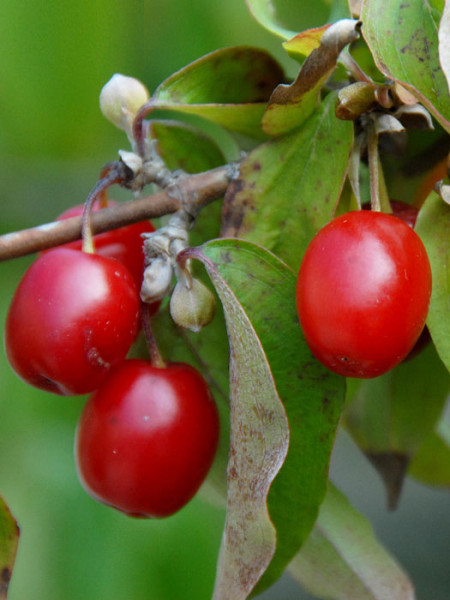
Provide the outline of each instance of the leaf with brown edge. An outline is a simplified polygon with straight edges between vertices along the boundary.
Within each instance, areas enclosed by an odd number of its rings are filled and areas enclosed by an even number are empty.
[[[238,437],[230,461],[230,474],[234,475],[235,460],[240,459],[241,483],[250,498],[240,513],[236,481],[230,481],[229,505],[232,517],[232,539],[236,521],[248,532],[238,548],[223,554],[222,567],[226,558],[230,561],[227,576],[241,563],[252,565],[250,553],[257,552],[256,563],[261,565],[259,551],[260,528],[256,528],[256,538],[252,540],[253,530],[248,530],[251,507],[252,490],[264,490],[271,522],[276,530],[276,547],[267,569],[254,590],[258,594],[279,578],[310,532],[326,491],[330,455],[343,404],[345,380],[324,368],[312,355],[303,338],[296,314],[295,297],[296,278],[293,272],[275,256],[259,246],[240,240],[214,240],[186,254],[203,262],[224,304],[232,347],[243,343],[244,350],[234,357],[234,371],[237,375],[235,397],[231,397],[232,409],[231,429],[241,437],[244,424],[267,417],[268,390],[275,394],[281,402],[289,420],[290,438],[288,454],[267,493],[265,469],[259,472],[259,465],[267,460],[259,453],[268,454],[258,438],[250,444]],[[237,315],[245,315],[252,327],[242,332]],[[235,597],[232,593],[227,597],[227,582],[223,581],[224,598]],[[270,369],[263,380],[259,375],[259,369]],[[259,355],[252,350],[254,345],[262,347]],[[248,361],[257,357],[257,363],[249,368]],[[252,469],[247,471],[245,459]],[[268,383],[272,378],[275,388]]]
[[[340,52],[349,44],[359,38],[359,21],[350,19],[343,19],[326,28],[324,32],[318,30],[315,39],[320,41],[319,45],[311,52],[305,61],[295,81],[291,85],[280,84],[274,91],[271,97],[262,121],[263,131],[272,136],[278,136],[299,127],[314,111],[318,105],[322,88],[336,67]],[[294,51],[296,43],[295,38],[288,43],[287,47]],[[299,37],[298,43],[302,49],[304,44]]]
[[[188,255],[203,261],[224,307],[230,346],[230,383],[231,425],[230,452],[228,468],[227,516],[220,554],[214,596],[214,600],[245,600],[251,592],[271,561],[276,547],[276,533],[268,512],[267,497],[270,486],[286,456],[289,437],[289,430],[285,412],[277,392],[271,371],[265,353],[249,319],[238,300],[212,261],[208,260],[200,251],[191,250]]]
[[[0,600],[6,600],[8,591],[9,584],[11,577],[15,560],[19,538],[19,529],[16,522],[4,500],[0,496]]]

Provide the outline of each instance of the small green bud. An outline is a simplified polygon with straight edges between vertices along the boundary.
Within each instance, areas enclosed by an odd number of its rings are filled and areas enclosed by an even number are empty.
[[[149,92],[145,86],[137,79],[119,74],[115,74],[105,85],[102,89],[100,95],[100,107],[103,114],[106,118],[119,128],[129,132],[131,129],[132,123],[139,109],[146,103],[150,96]]]
[[[189,288],[184,281],[178,281],[171,296],[170,305],[170,311],[174,322],[180,326],[191,330],[197,332],[210,323],[214,317],[216,304],[214,296],[211,291],[198,280],[192,277]]]

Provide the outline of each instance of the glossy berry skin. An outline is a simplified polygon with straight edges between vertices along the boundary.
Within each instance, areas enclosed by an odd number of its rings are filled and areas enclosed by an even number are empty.
[[[153,232],[155,229],[150,221],[143,221],[96,235],[94,237],[95,252],[103,256],[110,258],[114,258],[125,265],[133,276],[138,291],[141,287],[144,266],[143,239],[140,234]],[[83,214],[84,205],[79,205],[70,208],[60,215],[56,220],[62,220]],[[77,240],[63,245],[66,247],[81,250],[82,244],[81,240]],[[93,211],[101,210],[98,205],[94,205]],[[113,206],[117,203],[110,201],[108,205]]]
[[[219,434],[219,422],[217,408],[207,385],[199,373],[191,366],[183,363],[170,363],[164,368],[159,368],[144,360],[130,359],[121,364],[110,376],[103,386],[91,396],[82,413],[78,426],[75,444],[75,454],[79,477],[86,491],[97,500],[120,511],[136,517],[166,517],[181,509],[195,494],[207,475],[215,456]]]
[[[427,314],[431,292],[431,269],[425,249],[419,237],[405,222],[395,216],[362,210],[347,213],[335,219],[318,232],[307,249],[300,268],[297,283],[297,308],[305,339],[314,355],[328,368],[344,376],[362,378],[376,377],[390,370],[407,356],[423,330]]]
[[[58,248],[41,254],[25,273],[11,302],[5,328],[5,347],[8,360],[19,377],[34,386],[57,394],[68,395],[87,393],[97,388],[113,366],[123,361],[136,335],[139,321],[140,302],[132,276],[122,264],[115,260],[66,248]]]

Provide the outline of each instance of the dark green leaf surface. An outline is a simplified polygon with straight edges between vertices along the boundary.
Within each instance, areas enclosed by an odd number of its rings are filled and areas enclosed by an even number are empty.
[[[436,11],[427,0],[411,0],[407,2],[400,0],[363,0],[361,16],[363,24],[362,32],[374,56],[378,68],[388,77],[402,84],[421,102],[425,105],[446,130],[450,132],[450,96],[446,79],[440,65],[438,43],[438,27],[436,21]]]
[[[227,129],[247,136],[260,138],[265,136],[261,130],[260,122],[265,109],[265,105],[272,91],[283,79],[283,71],[277,62],[265,51],[245,46],[240,46],[215,51],[190,64],[167,79],[158,87],[152,99],[152,108],[170,110],[200,116],[219,124]]]
[[[427,323],[435,345],[442,361],[450,372],[450,307],[449,303],[450,293],[450,207],[434,191],[428,198],[419,213],[416,228],[426,248],[430,260],[433,280],[433,287]]]
[[[237,377],[232,404],[232,432],[231,473],[236,457],[240,457],[242,471],[238,480],[230,479],[229,504],[235,519],[247,520],[252,512],[248,503],[239,513],[239,495],[236,496],[236,484],[246,486],[247,490],[258,489],[264,482],[258,468],[253,472],[254,466],[266,462],[270,453],[265,446],[270,440],[269,433],[272,423],[264,435],[264,444],[253,447],[246,443],[239,445],[233,441],[233,436],[242,433],[242,428],[247,419],[261,421],[270,415],[266,404],[283,402],[289,421],[290,433],[289,452],[280,472],[271,487],[268,500],[270,517],[276,529],[277,547],[269,568],[257,588],[258,593],[275,581],[296,553],[311,530],[326,489],[329,459],[342,406],[345,380],[329,372],[313,358],[303,339],[297,319],[295,304],[295,276],[279,259],[258,246],[239,240],[221,240],[211,242],[194,251],[197,258],[204,261],[210,276],[224,304],[231,346],[245,344],[241,354],[234,356],[233,371]],[[229,551],[228,559],[233,569],[249,560],[248,551],[254,552],[253,542],[245,536],[246,544]],[[245,333],[241,328],[244,321],[248,324]],[[241,553],[246,554],[244,562]]]
[[[225,199],[222,234],[227,237],[238,237],[260,244],[276,254],[294,270],[298,270],[304,251],[316,232],[332,218],[337,205],[348,167],[349,155],[353,140],[353,124],[337,119],[334,113],[336,94],[330,94],[318,110],[304,125],[300,130],[264,144],[252,151],[242,165],[240,177],[229,189]]]
[[[19,529],[16,522],[4,500],[0,496],[0,600],[6,600],[9,584],[13,569],[19,538]]]
[[[375,538],[371,525],[364,516],[353,508],[343,494],[330,484],[327,495],[321,507],[318,519],[313,531],[299,554],[290,565],[290,572],[304,588],[319,598],[330,600],[414,600],[414,591],[408,577],[394,560]]]

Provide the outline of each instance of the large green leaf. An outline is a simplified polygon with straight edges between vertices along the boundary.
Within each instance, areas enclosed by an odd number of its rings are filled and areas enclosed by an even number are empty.
[[[225,198],[222,234],[246,239],[262,245],[276,254],[294,270],[298,269],[303,253],[317,230],[331,219],[335,211],[348,167],[349,155],[353,140],[353,124],[336,118],[334,111],[336,95],[331,93],[318,110],[298,131],[263,144],[250,153],[242,163],[240,177],[230,186]]]
[[[218,240],[189,251],[189,255],[203,261],[224,305],[231,348],[231,449],[229,471],[228,522],[220,565],[221,576],[219,586],[225,597],[241,598],[232,594],[225,576],[239,579],[241,573],[251,573],[251,586],[247,581],[244,591],[250,592],[270,562],[269,568],[256,588],[258,592],[272,584],[281,574],[309,534],[326,490],[329,459],[343,402],[345,380],[327,370],[313,358],[303,339],[296,315],[295,298],[295,275],[279,259],[259,246],[239,240]],[[281,405],[289,418],[290,438],[288,455],[271,488],[267,468],[271,465],[275,440],[271,438],[272,432],[280,445],[287,434],[278,410]],[[271,520],[276,530],[276,547],[266,522],[266,504],[267,500]],[[282,463],[282,446],[276,445],[278,456]],[[259,492],[255,500],[251,490]],[[270,551],[265,545],[271,539]],[[266,537],[261,541],[261,530]]]
[[[432,192],[419,212],[416,229],[425,245],[431,264],[433,283],[432,293],[427,323],[436,347],[441,359],[450,371],[450,321],[449,317],[450,309],[450,206],[443,201],[436,193]]]
[[[439,62],[437,11],[428,0],[411,0],[407,2],[400,0],[363,0],[361,16],[363,24],[362,32],[379,68],[384,75],[404,85],[419,101],[425,105],[446,130],[450,132],[450,96],[447,82]]]
[[[16,522],[4,500],[0,496],[0,600],[6,600],[10,580],[16,555],[19,538],[19,529]]]
[[[172,110],[187,114],[196,115],[212,121],[234,132],[256,138],[264,137],[260,124],[266,103],[274,87],[283,81],[283,71],[277,62],[265,51],[245,46],[238,46],[215,51],[195,61],[166,79],[156,90],[150,102],[151,109]]]
[[[376,539],[371,526],[367,519],[353,508],[345,497],[335,487],[330,484],[327,495],[321,507],[317,523],[298,556],[292,562],[289,569],[294,578],[298,580],[303,587],[319,598],[330,600],[414,600],[413,587],[406,574]]]
[[[354,439],[379,471],[387,488],[389,507],[394,508],[398,499],[409,462],[414,458],[424,440],[432,433],[440,417],[450,390],[450,376],[438,356],[432,344],[413,359],[405,361],[388,373],[372,380],[365,380],[361,382],[346,412],[345,425]]]

